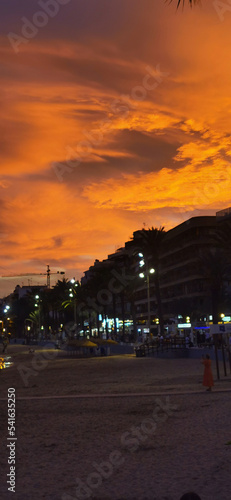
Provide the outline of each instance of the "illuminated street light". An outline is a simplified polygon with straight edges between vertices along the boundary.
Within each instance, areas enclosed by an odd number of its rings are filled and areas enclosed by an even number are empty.
[[[5,317],[3,321],[2,322],[3,332],[7,334],[6,335],[8,334],[8,330],[10,318],[9,317]],[[9,305],[5,305],[3,311],[7,316],[9,313],[10,306]]]
[[[42,300],[41,300],[39,295],[37,295],[39,294],[35,295],[35,300],[36,300],[35,304],[35,308],[39,309],[38,310],[38,335],[42,334],[41,333],[41,304]]]
[[[71,284],[73,285],[72,288],[69,288],[69,297],[73,299],[74,313],[74,323],[76,326],[77,322],[77,297],[76,295],[77,293],[74,288],[79,286],[79,282],[74,279],[76,278],[72,278],[70,281]]]
[[[148,312],[148,321],[149,337],[151,334],[151,320],[150,301],[150,278],[149,274],[151,274],[155,273],[155,269],[152,268],[148,270],[146,265],[146,273],[143,272],[139,273],[139,277],[144,279],[146,274],[147,282],[147,294]],[[145,264],[145,262],[143,258],[139,263],[140,267],[143,267]],[[143,257],[143,254],[141,253],[138,254],[139,257]]]

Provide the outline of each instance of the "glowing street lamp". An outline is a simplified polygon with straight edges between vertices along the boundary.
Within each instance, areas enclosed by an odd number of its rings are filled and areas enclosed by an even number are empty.
[[[3,329],[3,333],[4,331],[7,335],[8,333],[8,325],[9,327],[8,322],[11,320],[9,319],[11,318],[7,317],[9,314],[10,307],[9,305],[5,305],[3,312],[6,314],[4,315],[6,315],[2,323]]]
[[[35,301],[36,299],[35,306],[37,309],[38,307],[38,317],[39,321],[38,328],[38,333],[40,336],[41,330],[41,300],[39,295],[37,295],[39,294],[35,295]]]
[[[145,278],[146,275],[147,281],[147,295],[148,313],[148,321],[149,337],[151,334],[151,320],[150,301],[150,274],[151,274],[155,273],[155,269],[152,268],[148,270],[146,265],[146,273],[143,272],[139,273],[139,277],[141,278]],[[143,267],[145,264],[145,262],[146,261],[142,260],[139,262],[143,264],[139,267]],[[139,253],[138,255],[143,258],[143,254]]]
[[[74,299],[74,320],[75,326],[77,323],[77,301],[75,296],[76,292],[74,291],[74,287],[78,287],[79,286],[79,282],[74,279],[76,278],[72,278],[70,281],[71,284],[73,285],[72,288],[69,288],[69,297],[73,299]]]

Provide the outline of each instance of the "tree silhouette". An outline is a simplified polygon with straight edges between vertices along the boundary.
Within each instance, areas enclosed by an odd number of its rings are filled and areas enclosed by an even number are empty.
[[[193,4],[197,4],[201,1],[199,0],[187,0],[187,1],[192,8]],[[177,7],[178,9],[180,5],[183,5],[184,7],[185,1],[186,0],[177,0]],[[171,4],[173,0],[170,0],[170,2]]]
[[[160,289],[160,280],[159,276],[160,266],[160,259],[162,252],[166,234],[164,228],[165,227],[156,228],[152,227],[148,229],[143,229],[136,232],[136,238],[132,239],[134,247],[137,249],[137,252],[142,252],[145,261],[146,273],[151,268],[155,268],[155,273],[152,275],[154,284],[160,328],[161,333],[165,332],[164,331],[164,324],[162,308],[162,303]]]

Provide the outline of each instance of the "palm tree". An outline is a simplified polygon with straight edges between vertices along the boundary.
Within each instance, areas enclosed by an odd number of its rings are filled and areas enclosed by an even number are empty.
[[[79,281],[74,282],[76,283],[72,287],[72,283],[68,280],[66,288],[64,286],[63,292],[60,298],[65,299],[66,300],[62,300],[61,307],[65,310],[70,310],[73,318],[74,318],[74,322],[75,328],[81,323],[81,329],[83,329],[84,323],[84,319],[86,316],[85,311],[83,315],[82,309],[80,308],[84,293],[83,287]],[[80,309],[82,310],[80,314]]]
[[[30,321],[33,325],[36,332],[37,334],[38,330],[40,321],[40,314],[38,310],[35,310],[29,314],[29,317],[24,321]]]
[[[60,322],[65,323],[65,315],[63,309],[63,303],[65,300],[69,291],[70,283],[67,279],[63,278],[63,280],[58,280],[57,282],[50,291],[50,305],[52,309],[53,318],[54,324],[54,329],[58,329]]]
[[[193,4],[197,4],[201,1],[199,0],[188,0],[189,5],[192,7]],[[178,9],[181,4],[184,6],[185,2],[185,1],[186,0],[178,0],[177,7]],[[170,0],[170,2],[171,4],[173,0]]]
[[[136,276],[133,281],[128,283],[128,284],[125,289],[125,293],[126,297],[130,304],[131,309],[131,313],[133,324],[133,340],[136,341],[137,339],[137,324],[136,309],[135,300],[136,292],[140,285],[140,279]],[[129,265],[127,273],[131,273],[131,265],[130,267]]]
[[[107,294],[108,290],[108,284],[112,277],[111,272],[113,266],[113,262],[105,264],[107,265],[103,264],[97,268],[97,266],[93,271],[92,277],[86,285],[86,290],[88,309],[90,309],[90,313],[91,317],[95,316],[97,322],[98,336],[99,334],[99,314],[103,314],[105,322],[106,336],[108,339],[109,335],[107,317],[111,311],[111,309],[114,309],[114,319],[116,315],[115,311],[116,307],[116,303],[115,298],[113,301],[113,294]],[[104,298],[104,291],[106,291],[106,295]],[[110,299],[110,295],[112,295],[111,301]],[[91,302],[92,306],[88,306]]]
[[[157,302],[157,306],[160,328],[162,335],[164,331],[164,322],[163,317],[161,296],[160,289],[160,280],[159,276],[160,270],[160,260],[166,235],[164,227],[156,228],[152,227],[148,229],[143,229],[136,232],[132,240],[137,252],[142,252],[146,266],[146,270],[153,268],[155,269],[155,273],[153,275],[153,280],[155,288],[155,293]]]
[[[120,292],[122,314],[123,328],[123,337],[125,334],[125,303],[130,303],[130,310],[132,318],[133,324],[133,337],[136,342],[137,338],[137,322],[136,313],[135,298],[136,292],[140,285],[140,280],[137,276],[135,272],[136,256],[132,247],[131,246],[131,251],[124,252],[120,255],[120,259],[117,262],[117,269],[119,273],[123,267],[125,274],[131,278],[123,289],[121,293]]]

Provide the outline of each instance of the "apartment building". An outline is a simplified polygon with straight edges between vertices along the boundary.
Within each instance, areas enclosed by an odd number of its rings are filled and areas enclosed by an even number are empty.
[[[165,318],[171,317],[177,314],[178,308],[188,309],[188,314],[198,311],[205,314],[210,308],[210,301],[209,292],[200,268],[198,262],[201,256],[213,246],[214,239],[217,229],[217,221],[216,216],[203,216],[199,217],[193,217],[167,232],[165,248],[161,258],[160,281],[162,301]]]
[[[216,247],[215,238],[218,230],[227,220],[231,220],[231,208],[217,212],[215,216],[205,216],[193,217],[173,228],[166,233],[165,245],[160,260],[160,266],[159,270],[161,297],[164,318],[167,322],[181,314],[203,320],[208,320],[212,313],[211,298],[211,291],[199,264],[202,256],[207,254]],[[137,326],[141,325],[143,330],[148,324],[148,309],[150,304],[150,328],[154,332],[158,323],[157,303],[155,294],[154,277],[150,275],[149,280],[134,280],[134,295]],[[126,242],[124,247],[119,249],[102,262],[97,261],[86,273],[82,283],[87,281],[96,270],[115,267],[118,271],[118,266],[123,267],[127,257],[131,259],[133,252],[133,245],[131,240]],[[140,269],[137,259],[132,259],[130,266],[131,273],[138,277]],[[129,318],[129,297],[126,296],[126,314]],[[117,311],[121,315],[120,298],[118,294],[117,301]],[[136,231],[133,235],[133,239],[138,241],[140,232]]]

